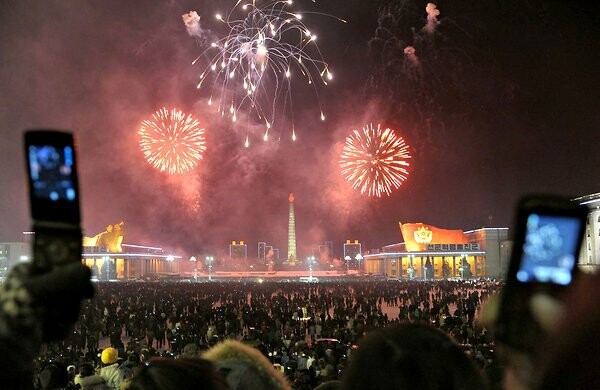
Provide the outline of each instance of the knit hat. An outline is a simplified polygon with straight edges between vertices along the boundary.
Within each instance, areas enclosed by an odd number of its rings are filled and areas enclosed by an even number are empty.
[[[198,348],[194,343],[190,343],[186,345],[185,345],[182,356],[183,357],[193,358],[198,356]]]
[[[236,340],[225,340],[205,352],[202,357],[208,360],[212,361],[225,378],[231,389],[238,390],[290,390],[291,386],[283,374],[275,369],[269,360],[257,349],[242,343]]]
[[[102,351],[101,358],[102,363],[103,363],[108,365],[117,362],[118,357],[118,353],[116,349],[111,347],[108,347]]]

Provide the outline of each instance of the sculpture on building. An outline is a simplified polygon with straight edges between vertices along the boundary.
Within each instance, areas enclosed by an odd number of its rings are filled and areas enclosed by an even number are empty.
[[[123,220],[117,224],[107,226],[106,230],[92,237],[83,237],[83,247],[103,247],[108,252],[115,253],[119,253],[123,251],[121,246],[125,233],[124,224]]]
[[[121,245],[125,234],[124,222],[122,221],[116,224],[107,226],[106,230],[92,237],[83,237],[83,247],[97,247],[100,252],[117,253],[123,252]],[[92,274],[100,280],[108,280],[117,279],[117,260],[123,261],[122,259],[110,258],[112,259],[107,258],[102,261],[100,270],[98,267],[97,259],[93,259],[93,265],[91,266]]]

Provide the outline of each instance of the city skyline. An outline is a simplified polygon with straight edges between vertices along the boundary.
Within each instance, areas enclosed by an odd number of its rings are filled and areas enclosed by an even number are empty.
[[[128,227],[128,242],[143,245],[159,244],[180,253],[211,252],[236,239],[252,243],[267,241],[285,257],[288,234],[288,194],[295,193],[297,254],[310,253],[325,241],[337,243],[357,239],[369,250],[402,241],[398,223],[421,222],[449,229],[511,226],[516,200],[524,193],[552,192],[574,197],[599,192],[596,179],[600,174],[600,154],[595,151],[598,117],[597,27],[598,4],[562,2],[437,2],[437,24],[428,23],[425,2],[295,1],[296,9],[335,15],[348,23],[308,12],[303,20],[315,38],[333,78],[317,88],[324,115],[322,120],[314,92],[295,78],[300,72],[291,67],[293,107],[277,118],[264,142],[265,123],[240,110],[236,122],[210,105],[211,89],[196,89],[203,66],[210,66],[209,58],[200,56],[214,37],[224,36],[223,24],[213,16],[233,6],[234,1],[171,0],[157,3],[109,1],[99,4],[8,0],[0,13],[0,132],[0,183],[1,241],[16,241],[30,228],[21,133],[27,128],[60,128],[74,131],[78,142],[83,227],[87,235],[102,231],[108,223],[124,220]],[[410,173],[400,187],[380,198],[365,196],[351,186],[340,173],[339,160],[346,139],[353,131],[372,124],[395,130],[410,146]],[[199,121],[206,147],[194,170],[170,176],[147,164],[137,135],[141,123],[162,108],[181,110]],[[190,36],[181,17],[192,10],[198,13],[203,36]],[[199,65],[191,65],[200,54]]]

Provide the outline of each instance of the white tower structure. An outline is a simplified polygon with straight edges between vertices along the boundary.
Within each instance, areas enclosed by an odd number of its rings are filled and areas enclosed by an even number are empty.
[[[290,193],[288,200],[289,200],[289,209],[288,232],[288,253],[287,262],[291,265],[295,265],[297,260],[297,253],[295,227],[294,199],[294,194]]]

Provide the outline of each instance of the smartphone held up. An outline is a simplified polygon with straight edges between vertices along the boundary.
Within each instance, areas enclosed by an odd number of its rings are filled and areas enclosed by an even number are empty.
[[[565,198],[552,195],[531,195],[522,198],[518,205],[516,219],[514,226],[514,238],[506,284],[502,296],[499,317],[496,327],[496,337],[499,342],[520,350],[531,351],[544,338],[544,333],[533,317],[529,307],[531,297],[535,294],[546,294],[558,298],[573,281],[577,273],[577,263],[585,229],[587,214],[587,209]]]
[[[33,249],[33,269],[39,273],[46,272],[59,265],[71,262],[80,262],[82,249],[82,234],[80,224],[79,189],[78,182],[76,156],[76,150],[72,133],[53,130],[31,130],[25,132],[25,151],[29,188],[29,193],[33,230],[35,234]]]

